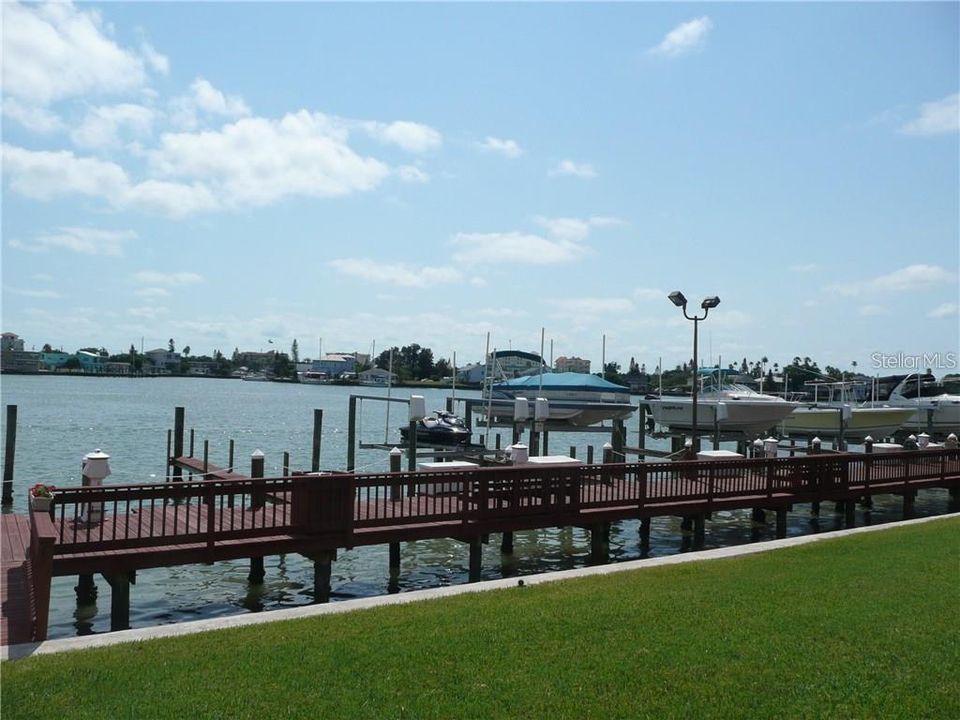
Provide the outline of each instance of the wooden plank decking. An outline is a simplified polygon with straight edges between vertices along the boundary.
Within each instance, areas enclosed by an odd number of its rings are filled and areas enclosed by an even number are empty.
[[[9,513],[5,513],[0,516],[0,528],[2,528],[2,545],[0,545],[0,574],[2,574],[2,601],[0,616],[0,645],[9,645],[26,642],[32,640],[33,624],[33,610],[31,606],[32,597],[29,579],[27,558],[30,539],[30,521],[28,516]]]

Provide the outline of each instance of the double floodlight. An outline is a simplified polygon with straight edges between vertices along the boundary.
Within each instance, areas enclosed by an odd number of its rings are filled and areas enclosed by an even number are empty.
[[[673,292],[668,295],[669,300],[677,307],[686,307],[687,303],[687,300],[682,292],[678,290]],[[712,296],[703,300],[700,307],[707,310],[717,307],[720,303],[720,298],[717,296]]]

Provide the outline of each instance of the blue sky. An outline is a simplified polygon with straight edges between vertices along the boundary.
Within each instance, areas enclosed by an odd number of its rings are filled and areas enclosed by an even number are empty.
[[[673,365],[691,356],[691,327],[665,297],[679,288],[694,302],[716,293],[723,302],[700,328],[703,361],[812,356],[822,364],[869,369],[872,353],[931,353],[957,350],[960,224],[958,4],[221,4],[165,3],[24,5],[3,3],[3,330],[19,333],[29,346],[103,346],[120,353],[132,345],[163,346],[170,337],[196,354],[289,345],[297,337],[304,356],[323,350],[366,350],[416,342],[463,364],[481,359],[488,331],[492,347],[538,350],[543,327],[556,355],[590,357],[598,370],[604,334],[607,360]]]

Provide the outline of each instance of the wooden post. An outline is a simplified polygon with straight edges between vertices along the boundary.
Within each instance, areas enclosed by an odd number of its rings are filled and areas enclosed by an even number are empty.
[[[321,551],[314,561],[314,597],[316,603],[328,603],[330,598],[333,552],[329,551]]]
[[[544,456],[549,455],[549,431],[545,429],[542,433],[542,453]]]
[[[589,465],[593,464],[594,460],[594,447],[591,445],[587,445],[587,458],[586,463]]]
[[[845,528],[851,528],[855,527],[855,518],[856,502],[852,499],[847,499],[844,504]]]
[[[248,574],[248,582],[251,584],[258,585],[263,583],[265,577],[264,558],[262,557],[252,557],[250,560],[250,570]]]
[[[194,457],[195,437],[195,431],[192,427],[189,432],[189,452],[188,454],[190,458]]]
[[[282,477],[290,477],[290,454],[288,451],[284,451],[282,455]]]
[[[639,532],[641,549],[645,551],[650,549],[650,540],[651,518],[645,517],[640,520]]]
[[[646,429],[646,417],[647,407],[645,403],[641,402],[638,408],[639,423],[638,426],[638,447],[641,449],[645,449]]]
[[[795,454],[796,440],[793,438],[790,439],[790,444],[789,457],[791,458],[795,457]]]
[[[98,594],[93,575],[89,574],[82,574],[78,576],[78,584],[75,588],[77,606],[80,607],[90,605],[95,603]]]
[[[502,434],[498,433],[495,436],[495,449],[499,450],[500,448],[501,450],[501,435]]]
[[[539,441],[540,433],[532,427],[530,433],[529,453],[532,458],[540,455],[540,451],[539,449],[540,445]]]
[[[253,479],[264,478],[264,473],[265,457],[263,452],[258,449],[251,454],[251,464],[250,477]],[[262,487],[258,487],[254,484],[251,491],[251,508],[259,508],[264,506],[265,502],[265,492]]]
[[[481,578],[482,538],[479,536],[472,536],[469,541],[469,582],[478,582]]]
[[[322,433],[323,413],[322,409],[314,409],[313,438],[311,460],[311,472],[319,472],[320,468],[321,441]]]
[[[18,406],[10,404],[6,408],[5,452],[2,485],[2,498],[0,502],[3,506],[11,505],[13,501],[13,485]]]
[[[612,424],[611,443],[613,451],[613,457],[610,462],[624,463],[625,461],[624,451],[626,431],[624,421],[618,418],[614,420]]]
[[[766,515],[765,511],[761,508],[752,508],[752,523],[755,525],[766,525]]]
[[[514,553],[514,547],[513,543],[514,539],[514,535],[512,531],[505,531],[502,533],[501,544],[501,553],[509,555]]]
[[[183,455],[184,443],[184,434],[185,408],[178,405],[175,409],[175,417],[173,439],[173,457],[180,457]],[[182,467],[174,466],[171,473],[174,482],[182,481],[183,477]]]
[[[713,450],[720,450],[720,430],[719,411],[714,407],[713,435]]]
[[[599,523],[590,527],[591,545],[590,558],[590,562],[594,564],[601,564],[607,562],[608,558],[608,545],[605,539],[607,530],[604,526],[609,524],[605,523]]]
[[[776,538],[780,539],[786,537],[787,517],[787,507],[778,507],[776,510]]]
[[[167,482],[170,480],[170,472],[171,466],[170,459],[172,456],[172,430],[167,428],[166,464],[166,471],[164,481]]]
[[[569,457],[573,458],[574,460],[576,457],[576,446],[570,446],[569,453]]]
[[[903,493],[903,518],[904,520],[913,518],[915,507],[915,500],[917,491],[913,490],[908,490]]]
[[[398,473],[401,471],[402,451],[398,448],[394,446],[389,453],[390,473]],[[400,501],[402,494],[401,484],[391,484],[390,491],[390,497],[391,501]]]
[[[695,549],[700,549],[704,546],[705,540],[705,514],[699,513],[694,516],[694,529],[693,544]]]
[[[205,439],[203,449],[203,474],[205,479],[208,472],[209,464],[209,440]]]
[[[389,572],[391,580],[395,580],[399,576],[400,568],[400,542],[389,542]]]
[[[228,446],[228,470],[233,473],[234,469],[234,462],[235,456],[234,449],[235,447],[233,439],[230,439]]]
[[[129,629],[130,588],[131,580],[129,573],[118,573],[106,577],[111,587],[111,632]]]
[[[411,420],[408,425],[408,433],[407,468],[409,472],[414,472],[416,469],[417,440],[416,436],[417,420]]]
[[[356,426],[357,404],[357,398],[353,396],[349,397],[348,412],[348,438],[346,472],[353,472],[355,469],[356,445]]]

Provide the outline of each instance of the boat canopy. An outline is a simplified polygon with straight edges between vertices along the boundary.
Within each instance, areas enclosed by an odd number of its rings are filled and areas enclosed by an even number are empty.
[[[548,389],[560,389],[572,391],[585,391],[630,393],[630,388],[606,380],[592,374],[569,372],[561,373],[545,373],[542,377],[542,387]],[[528,388],[534,392],[541,387],[541,374],[516,378],[494,385],[494,389],[507,389],[514,391]]]

